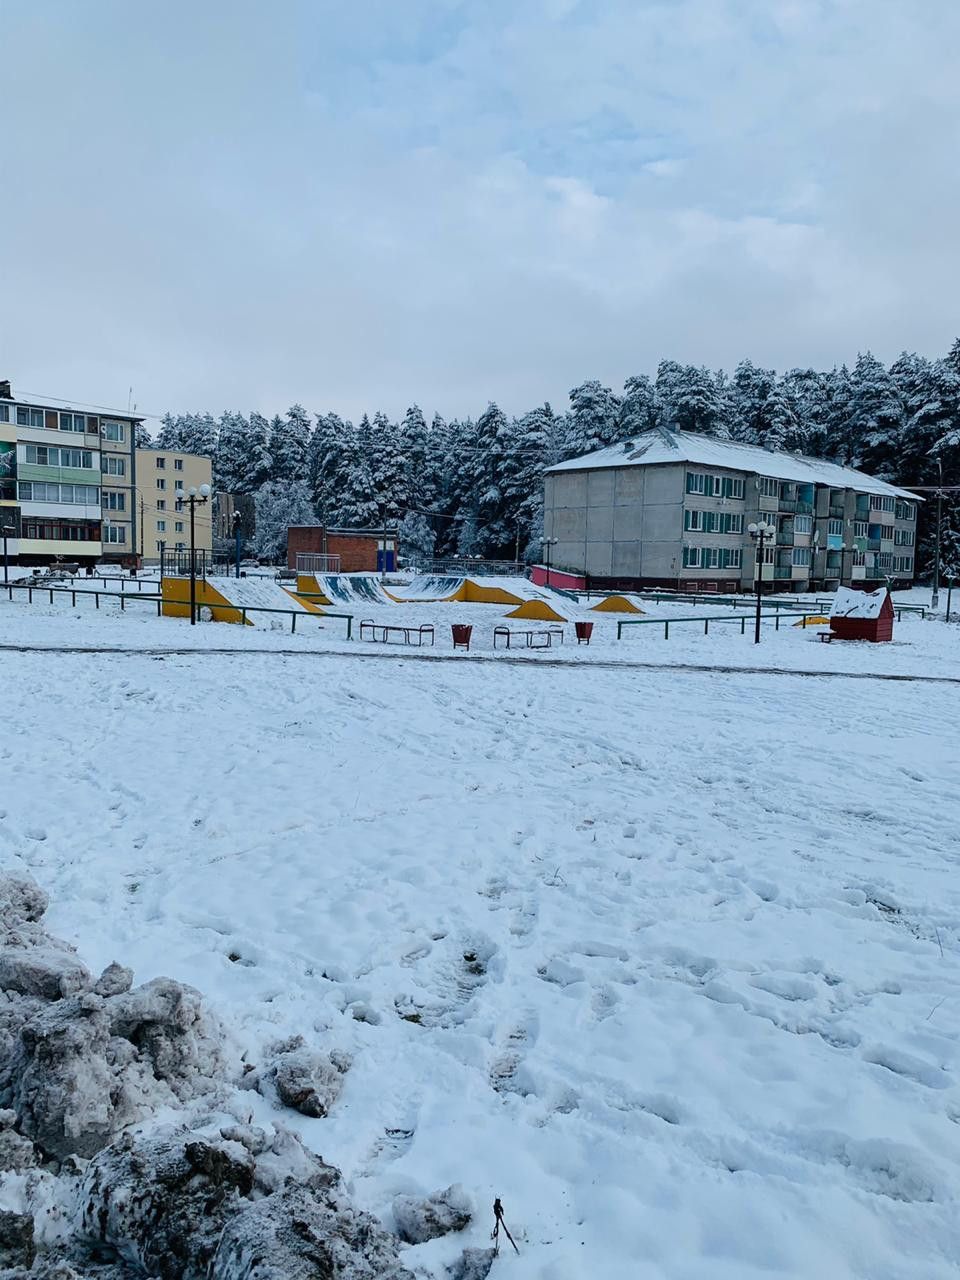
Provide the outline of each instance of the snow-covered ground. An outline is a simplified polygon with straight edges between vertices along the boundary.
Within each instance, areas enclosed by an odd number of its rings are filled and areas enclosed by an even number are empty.
[[[154,618],[147,604],[119,612],[0,601],[2,644],[234,648],[236,655],[1,652],[6,711],[0,818],[3,869],[29,870],[51,894],[50,929],[76,942],[93,969],[115,959],[134,965],[139,981],[164,973],[200,987],[256,1057],[262,1043],[294,1031],[354,1055],[342,1097],[325,1121],[287,1115],[308,1143],[340,1167],[362,1205],[385,1215],[395,1195],[463,1182],[483,1210],[466,1243],[485,1243],[497,1194],[522,1252],[497,1259],[494,1277],[551,1280],[743,1280],[758,1276],[946,1280],[960,1267],[960,1057],[960,792],[956,700],[949,684],[609,666],[612,661],[960,676],[955,627],[905,618],[890,646],[823,644],[797,630],[766,631],[759,649],[735,627],[636,628],[618,646],[614,620],[598,616],[594,644],[506,664],[483,642],[478,663],[450,654],[447,621],[472,621],[486,637],[506,609],[484,606],[400,606],[390,614],[438,622],[438,663],[394,653],[388,662],[346,657],[383,649],[344,641],[340,624],[285,633]],[[406,1264],[438,1278],[465,1241],[446,1238],[407,1251]]]

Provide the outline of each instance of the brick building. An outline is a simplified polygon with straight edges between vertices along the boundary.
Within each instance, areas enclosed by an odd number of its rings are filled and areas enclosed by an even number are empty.
[[[394,529],[336,529],[319,526],[298,526],[288,528],[287,563],[289,569],[296,570],[298,566],[297,556],[305,554],[322,555],[339,557],[339,573],[358,573],[391,572],[396,570],[399,545],[398,532]]]

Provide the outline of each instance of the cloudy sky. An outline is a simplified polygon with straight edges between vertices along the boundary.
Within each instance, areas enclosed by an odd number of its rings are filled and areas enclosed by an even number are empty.
[[[730,368],[744,355],[778,368],[852,360],[860,347],[891,360],[903,347],[940,355],[960,330],[957,212],[960,193],[960,5],[954,0],[170,0],[0,0],[0,263],[0,372],[26,393],[126,406],[129,386],[141,411],[278,408],[297,400],[316,410],[401,412],[411,401],[448,415],[479,412],[491,397],[516,413],[546,398],[563,406],[571,386],[591,376],[619,389],[628,374],[654,371],[661,357]]]

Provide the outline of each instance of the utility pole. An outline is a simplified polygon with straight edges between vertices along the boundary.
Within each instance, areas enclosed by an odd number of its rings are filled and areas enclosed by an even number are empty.
[[[241,551],[241,531],[242,519],[240,511],[235,509],[233,513],[233,530],[235,541],[235,576],[239,579],[241,575],[240,569]]]
[[[142,492],[140,492],[140,555],[142,564],[145,557],[145,501]],[[138,490],[134,489],[135,495]]]
[[[210,488],[209,484],[202,484],[199,489],[191,487],[186,501],[190,509],[190,624],[196,625],[196,562],[195,539],[195,514],[196,506],[205,504],[209,500]]]
[[[937,609],[939,605],[940,565],[941,551],[942,517],[943,475],[942,459],[937,458],[937,464],[939,473],[937,495],[937,506],[935,540],[935,553],[933,583],[931,602],[931,609]]]
[[[16,533],[15,526],[4,525],[2,528],[3,556],[4,585],[8,585],[8,537],[12,536]]]
[[[748,527],[748,532],[757,546],[756,561],[756,604],[755,627],[755,644],[759,644],[761,637],[762,585],[762,578],[764,555],[764,542],[767,535],[773,536],[776,528],[762,521],[758,523],[751,523]],[[842,556],[841,558],[841,578],[842,576]]]

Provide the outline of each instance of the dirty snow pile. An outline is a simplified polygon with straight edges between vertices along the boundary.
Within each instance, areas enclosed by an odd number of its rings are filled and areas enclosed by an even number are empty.
[[[325,1115],[348,1064],[305,1049],[302,1039],[279,1047],[263,1073],[242,1060],[197,990],[162,978],[134,988],[132,972],[113,962],[95,979],[70,946],[44,931],[45,895],[33,881],[0,876],[0,1101],[0,1280],[36,1277],[114,1280],[146,1276],[179,1280],[412,1280],[398,1256],[399,1242],[420,1243],[468,1226],[473,1214],[468,1196],[456,1186],[422,1202],[408,1196],[398,1201],[396,1237],[354,1205],[342,1190],[340,1171],[308,1151],[283,1124],[255,1125],[243,1091],[271,1085],[278,1100],[312,1117]],[[486,1274],[493,1256],[466,1251],[452,1274],[471,1280]]]

